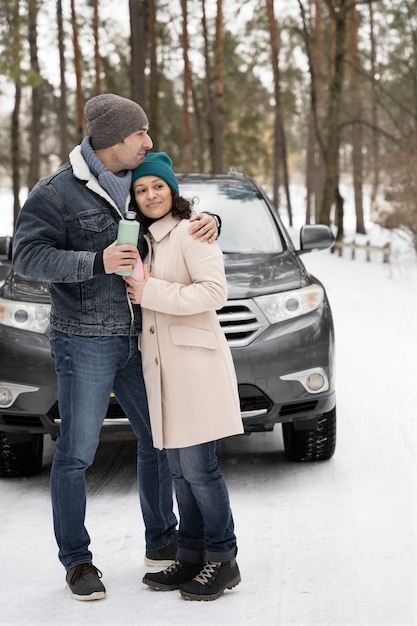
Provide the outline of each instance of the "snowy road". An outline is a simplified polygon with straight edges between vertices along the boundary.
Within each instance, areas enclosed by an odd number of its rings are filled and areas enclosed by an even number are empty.
[[[338,441],[334,459],[320,464],[291,464],[285,460],[280,426],[272,433],[244,436],[223,442],[219,448],[221,463],[230,491],[239,544],[238,560],[243,582],[214,603],[191,603],[180,599],[179,594],[156,592],[139,583],[143,573],[143,528],[136,494],[134,445],[127,443],[102,445],[89,475],[88,523],[96,564],[103,572],[108,594],[104,602],[82,603],[71,600],[64,584],[64,573],[57,560],[52,530],[48,486],[48,473],[53,450],[52,442],[46,446],[43,475],[27,480],[0,480],[1,523],[0,544],[0,625],[110,624],[115,625],[215,624],[220,625],[253,624],[268,626],[412,626],[417,624],[416,417],[414,383],[417,361],[417,276],[415,262],[394,265],[391,271],[380,262],[349,261],[324,252],[304,257],[305,263],[326,285],[335,317],[337,349]]]

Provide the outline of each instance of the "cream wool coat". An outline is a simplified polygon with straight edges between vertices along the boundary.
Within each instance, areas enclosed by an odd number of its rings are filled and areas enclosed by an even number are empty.
[[[188,232],[190,225],[188,219],[177,220],[170,213],[151,225],[147,238],[150,252],[146,261],[150,268],[151,277],[147,281],[142,294],[142,334],[140,338],[144,376],[148,399],[154,446],[159,449],[185,447],[215,440],[243,432],[235,370],[230,350],[215,311],[223,306],[227,300],[227,288],[222,253],[218,245],[195,240]]]

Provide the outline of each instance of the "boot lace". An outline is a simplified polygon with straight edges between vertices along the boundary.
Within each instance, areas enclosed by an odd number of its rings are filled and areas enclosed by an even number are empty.
[[[70,582],[71,585],[74,585],[78,580],[91,573],[99,578],[102,578],[102,572],[91,563],[84,563],[77,566],[76,567],[71,577]]]
[[[172,563],[162,572],[167,576],[173,573],[176,573],[182,567],[182,563],[180,561],[176,560]]]
[[[203,585],[208,584],[209,582],[219,570],[222,562],[208,562],[194,579],[196,581]]]

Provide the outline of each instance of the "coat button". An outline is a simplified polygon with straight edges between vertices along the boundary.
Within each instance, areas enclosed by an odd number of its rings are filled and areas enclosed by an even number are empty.
[[[155,333],[155,329],[154,326],[151,326],[150,329],[150,333],[153,334]]]
[[[159,363],[159,362],[158,358],[155,358],[155,364],[158,365]]]

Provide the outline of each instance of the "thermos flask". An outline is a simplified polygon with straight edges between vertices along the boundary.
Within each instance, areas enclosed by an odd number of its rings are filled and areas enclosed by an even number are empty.
[[[126,211],[124,218],[120,220],[118,228],[117,245],[130,244],[137,248],[140,224],[136,219],[136,213],[133,211]],[[123,270],[116,272],[118,275],[127,276],[132,275],[134,266],[132,268],[127,270]],[[141,263],[140,259],[137,263]]]

